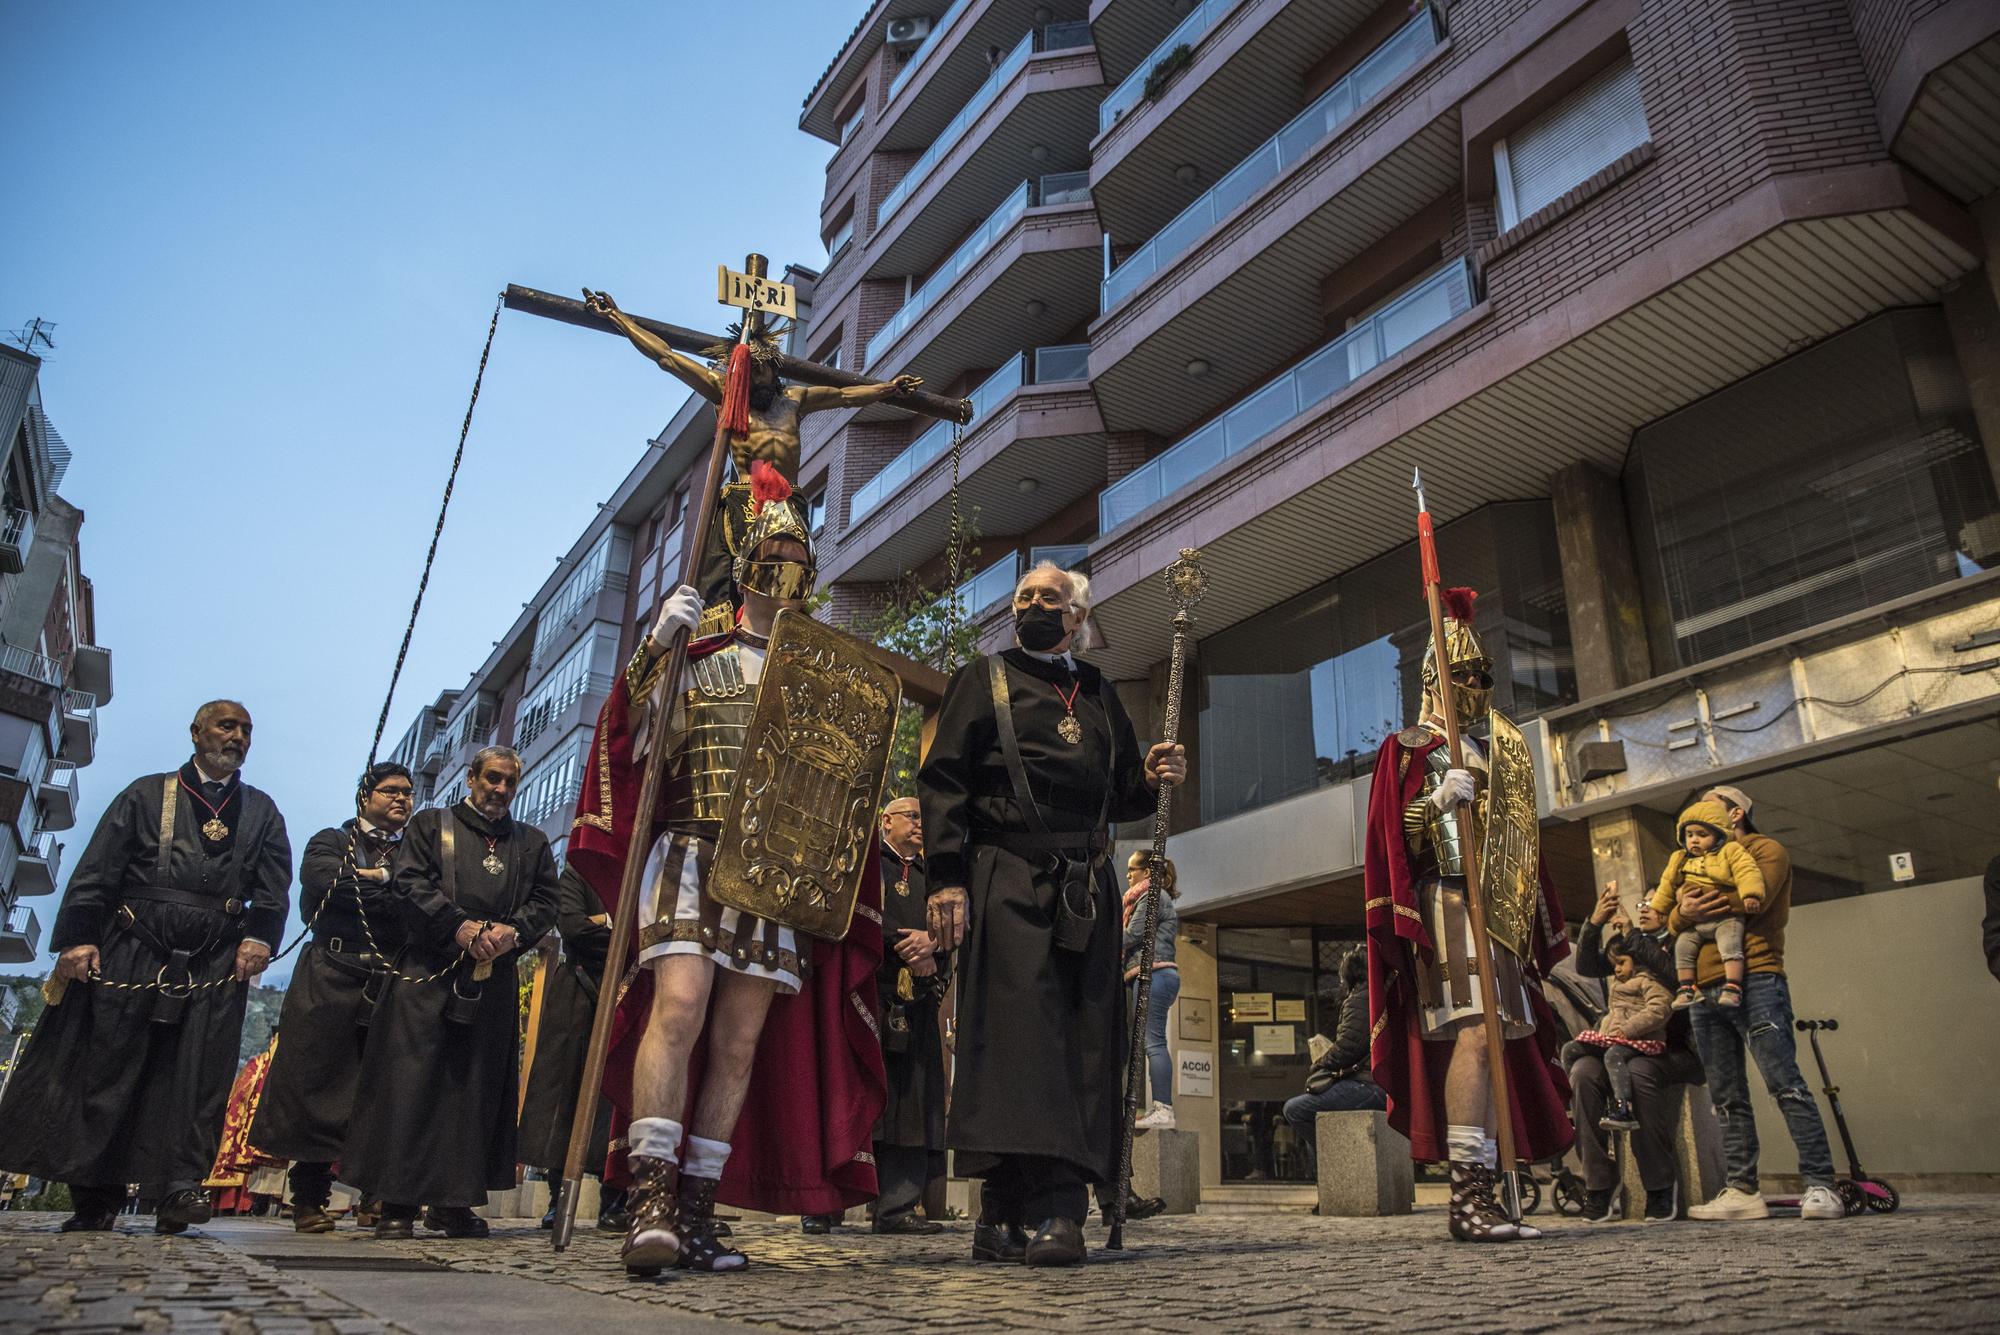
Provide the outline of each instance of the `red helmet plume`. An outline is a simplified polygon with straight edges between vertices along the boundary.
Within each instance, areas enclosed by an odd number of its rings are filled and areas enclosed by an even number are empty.
[[[1444,616],[1468,625],[1472,624],[1478,591],[1469,587],[1458,586],[1442,589],[1441,594]]]

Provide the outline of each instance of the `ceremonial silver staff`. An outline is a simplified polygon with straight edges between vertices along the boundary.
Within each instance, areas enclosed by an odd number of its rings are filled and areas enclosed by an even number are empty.
[[[1159,784],[1148,871],[1148,886],[1141,903],[1143,931],[1130,1037],[1117,1178],[1110,1207],[1112,1223],[1107,1248],[1121,1251],[1126,1204],[1131,1193],[1132,1147],[1139,1092],[1143,1085],[1144,1040],[1154,959],[1159,897],[1163,884],[1169,823],[1175,785],[1163,781]],[[1193,623],[1192,610],[1205,593],[1206,581],[1198,549],[1184,547],[1165,573],[1169,597],[1174,606],[1173,633],[1161,741],[1170,745],[1177,743],[1181,719],[1181,697],[1187,647]]]

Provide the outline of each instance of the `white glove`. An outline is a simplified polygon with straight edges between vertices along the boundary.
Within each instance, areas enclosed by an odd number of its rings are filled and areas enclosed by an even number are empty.
[[[1454,768],[1446,771],[1438,787],[1430,796],[1429,801],[1441,812],[1447,812],[1458,805],[1472,801],[1476,791],[1475,778],[1468,769]]]
[[[683,628],[692,634],[703,612],[703,604],[698,592],[691,586],[681,585],[663,599],[655,624],[648,635],[655,648],[665,649],[671,641],[676,630]]]

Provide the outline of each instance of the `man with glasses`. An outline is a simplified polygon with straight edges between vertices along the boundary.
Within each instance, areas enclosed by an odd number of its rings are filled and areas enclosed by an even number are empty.
[[[295,1161],[290,1171],[295,1230],[302,1233],[330,1233],[336,1224],[327,1211],[334,1175],[358,1094],[360,1069],[370,1018],[392,960],[404,946],[406,931],[399,907],[388,889],[389,865],[413,810],[414,792],[410,772],[400,764],[382,762],[363,773],[357,786],[355,817],[312,836],[300,866],[301,910],[312,932],[285,995],[280,1025],[282,1035],[249,1136],[249,1144],[270,1156]]]
[[[374,1010],[360,1074],[361,1090],[341,1154],[342,1178],[383,1201],[375,1236],[386,1239],[410,1239],[419,1203],[429,1203],[428,1225],[454,1237],[484,1238],[488,1225],[474,1213],[490,1192],[515,1186],[520,1025],[516,961],[556,923],[559,874],[545,833],[509,815],[523,772],[519,754],[506,746],[488,746],[475,753],[467,770],[466,798],[447,809],[430,808],[412,818],[391,862],[387,889],[402,912],[409,935]]]
[[[880,820],[883,956],[876,975],[882,1020],[882,1040],[888,1097],[873,1136],[879,1187],[873,1231],[888,1234],[931,1234],[943,1231],[941,1223],[916,1217],[927,1182],[945,1172],[945,1111],[944,1050],[938,1010],[949,984],[949,958],[928,933],[923,859],[923,831],[919,799],[907,795],[887,802]]]

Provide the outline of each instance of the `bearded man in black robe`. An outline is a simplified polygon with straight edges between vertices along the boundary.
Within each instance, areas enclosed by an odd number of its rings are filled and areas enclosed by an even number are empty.
[[[1065,1266],[1082,1261],[1089,1186],[1115,1177],[1127,1036],[1123,1033],[1119,899],[1106,858],[1110,822],[1137,819],[1155,810],[1157,785],[1185,777],[1184,749],[1163,743],[1142,754],[1130,722],[1108,681],[1071,652],[1088,616],[1088,581],[1044,562],[1024,575],[1014,595],[1018,648],[977,660],[954,674],[941,707],[934,743],[920,774],[931,934],[940,950],[961,945],[957,1059],[947,1141],[963,1174],[985,1178],[973,1259]]]
[[[488,1226],[472,1212],[491,1192],[515,1186],[519,1017],[515,961],[554,925],[559,881],[548,839],[540,830],[508,816],[521,776],[521,759],[510,747],[490,746],[475,754],[467,775],[467,798],[447,809],[428,809],[413,816],[393,862],[389,887],[402,910],[410,935],[373,1015],[361,1072],[361,1088],[374,1092],[355,1109],[342,1159],[342,1178],[383,1202],[375,1236],[409,1239],[420,1202],[431,1205],[431,1224],[453,1237],[485,1237]]]
[[[286,991],[281,1019],[284,1040],[272,1060],[247,1142],[271,1157],[294,1161],[289,1174],[296,1232],[332,1232],[336,1221],[327,1211],[334,1175],[360,1088],[360,1069],[373,1008],[407,936],[399,905],[389,892],[390,863],[412,811],[415,790],[407,767],[383,761],[362,774],[356,793],[357,817],[316,833],[308,843],[300,868],[301,910],[312,930]]]
[[[881,863],[884,952],[877,974],[887,1099],[873,1137],[879,1188],[873,1231],[886,1234],[929,1234],[943,1231],[941,1222],[919,1219],[915,1212],[928,1182],[944,1173],[946,1086],[939,1009],[949,984],[949,955],[938,950],[928,930],[920,801],[913,796],[889,801],[881,818]]]
[[[565,865],[560,878],[557,923],[563,956],[551,969],[542,997],[535,1050],[519,1119],[519,1161],[548,1173],[551,1186],[550,1206],[541,1227],[552,1230],[558,1217],[570,1134],[611,933],[609,915],[580,871]],[[610,1103],[600,1098],[584,1163],[586,1174],[600,1175],[608,1155]],[[597,1228],[622,1234],[628,1223],[622,1208],[623,1190],[613,1187],[600,1188]]]
[[[220,700],[201,705],[190,728],[195,754],[179,771],[139,778],[114,799],[73,871],[50,940],[60,957],[52,980],[62,997],[47,1008],[0,1103],[0,1168],[69,1183],[75,1210],[64,1231],[109,1231],[133,1181],[159,1200],[154,1231],[168,1235],[209,1220],[210,1204],[198,1187],[216,1157],[238,1057],[248,982],[267,966],[289,910],[290,848],[282,817],[269,797],[239,780],[252,735],[251,716],[238,702]]]

